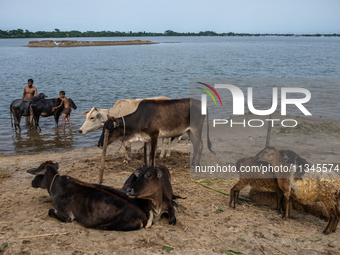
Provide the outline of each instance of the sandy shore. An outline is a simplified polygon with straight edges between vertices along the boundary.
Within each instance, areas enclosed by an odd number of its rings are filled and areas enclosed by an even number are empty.
[[[158,44],[157,42],[137,40],[117,41],[86,41],[64,40],[42,40],[40,41],[30,41],[27,46],[26,44],[24,47],[74,47],[95,46],[106,46],[125,45],[143,45],[154,44]]]
[[[181,142],[173,141],[174,149],[170,158],[155,161],[157,165],[166,165],[171,173],[174,193],[188,199],[177,201],[181,211],[176,213],[177,221],[176,226],[169,226],[167,218],[160,220],[148,231],[144,229],[132,232],[103,231],[94,229],[87,229],[76,222],[70,223],[62,223],[46,214],[52,206],[52,201],[46,190],[31,188],[32,176],[26,173],[27,168],[35,167],[47,160],[57,161],[60,167],[59,172],[87,182],[97,183],[98,179],[101,155],[101,150],[95,147],[54,154],[22,155],[1,157],[0,185],[0,248],[5,242],[9,245],[3,249],[3,254],[164,254],[168,253],[185,254],[224,254],[230,250],[247,254],[340,254],[340,229],[335,233],[325,237],[322,233],[328,223],[316,217],[295,211],[293,220],[283,221],[280,214],[266,206],[250,202],[242,202],[235,210],[228,207],[229,197],[199,185],[190,176],[189,164],[190,154],[190,143],[186,139]],[[340,136],[339,121],[311,118],[296,118],[302,124],[294,130],[285,130],[278,126],[274,127],[271,139],[271,145],[279,149],[292,149],[312,163],[334,163],[340,161]],[[210,136],[216,156],[212,156],[206,147],[206,137],[205,128],[202,136],[205,144],[202,162],[213,157],[220,162],[234,164],[239,158],[253,156],[265,146],[266,129],[232,128],[222,125],[216,128],[210,127]],[[137,151],[143,144],[133,143],[134,160],[127,165],[123,164],[123,152],[117,152],[120,142],[109,145],[103,184],[120,188],[133,170],[141,166],[143,161],[142,153]],[[223,182],[205,183],[211,186],[228,193],[237,179],[227,181],[223,178]],[[242,196],[247,197],[250,188],[246,188],[241,191]]]

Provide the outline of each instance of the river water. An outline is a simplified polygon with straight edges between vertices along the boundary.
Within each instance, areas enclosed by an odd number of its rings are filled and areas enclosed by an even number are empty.
[[[224,78],[232,78],[231,82],[239,81],[246,96],[246,87],[254,86],[254,96],[259,106],[271,96],[271,85],[295,87],[299,85],[310,90],[313,97],[307,108],[315,116],[323,116],[335,119],[340,119],[338,98],[340,90],[340,38],[310,37],[154,37],[132,38],[69,38],[73,40],[99,41],[104,40],[114,41],[121,40],[149,40],[162,43],[151,45],[82,47],[66,48],[32,48],[24,47],[31,39],[0,39],[0,72],[3,98],[0,107],[0,154],[17,154],[48,153],[92,146],[99,140],[101,129],[83,136],[77,133],[85,119],[82,113],[89,110],[91,106],[99,108],[110,108],[118,99],[129,98],[141,98],[157,96],[166,96],[170,98],[190,97],[190,82],[201,80],[214,82]],[[9,107],[12,101],[21,97],[29,78],[34,79],[34,86],[38,88],[38,93],[43,92],[51,98],[58,96],[61,90],[66,90],[66,96],[72,98],[78,107],[71,115],[73,130],[62,130],[62,120],[60,117],[59,127],[55,129],[53,117],[39,118],[42,132],[28,131],[24,124],[24,117],[21,121],[22,131],[18,134],[12,129]],[[220,117],[220,113],[216,112],[216,118]],[[244,82],[246,77],[250,82]],[[230,115],[231,110],[224,115]],[[295,78],[309,78],[301,80]]]

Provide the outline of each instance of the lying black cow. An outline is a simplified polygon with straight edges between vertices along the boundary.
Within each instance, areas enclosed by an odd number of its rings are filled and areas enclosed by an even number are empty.
[[[131,198],[136,198],[146,200],[148,200],[148,205],[145,207],[150,210],[148,222],[145,228],[149,228],[152,224],[154,222],[160,219],[161,215],[165,212],[167,212],[169,216],[169,224],[176,224],[176,220],[174,208],[172,198],[173,200],[173,196],[172,187],[170,181],[170,174],[168,169],[164,166],[156,167],[145,167],[135,170],[134,174],[137,178],[135,181],[131,176],[124,185],[124,187],[128,187],[126,190],[126,194]]]
[[[155,157],[157,146],[158,138],[169,138],[179,136],[190,130],[190,137],[193,144],[194,151],[192,161],[192,165],[200,165],[200,160],[203,148],[202,135],[202,131],[205,115],[201,115],[201,101],[195,99],[186,98],[182,99],[162,100],[142,100],[135,112],[117,119],[110,117],[104,124],[103,131],[98,143],[98,147],[103,146],[104,134],[105,130],[109,129],[109,144],[120,138],[131,141],[139,140],[151,143],[151,152],[152,166],[155,166]],[[211,149],[211,143],[209,137],[208,113],[207,116],[207,138],[209,150],[214,153]],[[144,154],[145,166],[149,165],[149,158],[146,154],[147,151],[145,147]]]
[[[14,125],[16,132],[18,127],[19,130],[21,130],[20,125],[21,117],[24,116],[30,116],[30,109],[29,111],[30,105],[31,103],[41,101],[39,100],[44,99],[48,97],[43,93],[40,93],[40,94],[32,99],[17,99],[12,102],[10,106],[11,118],[12,126],[13,128],[12,116],[13,114],[14,121]]]
[[[131,199],[122,191],[100,185],[95,186],[78,180],[68,176],[59,176],[58,171],[58,164],[51,161],[47,161],[38,167],[27,170],[27,172],[36,176],[32,182],[32,187],[47,189],[50,195],[53,199],[53,205],[54,209],[49,209],[49,215],[58,219],[63,222],[70,222],[76,220],[87,228],[96,228],[110,230],[130,231],[139,229],[146,225],[147,219],[145,214],[135,203],[133,199]]]
[[[52,109],[60,105],[62,101],[59,98],[55,99],[47,99],[38,101],[31,103],[30,108],[30,125],[32,128],[33,124],[33,117],[35,121],[35,125],[40,132],[41,130],[39,126],[39,118],[40,116],[47,117],[54,115],[55,122],[55,126],[58,127],[58,121],[61,114],[64,109],[64,105],[63,105],[53,112]],[[77,109],[77,107],[71,98],[68,98],[70,108]]]

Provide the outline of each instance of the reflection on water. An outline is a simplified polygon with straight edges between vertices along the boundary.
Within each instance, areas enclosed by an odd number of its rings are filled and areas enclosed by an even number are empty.
[[[14,133],[13,136],[13,142],[14,148],[17,153],[39,153],[44,152],[51,151],[51,149],[55,152],[63,151],[68,150],[75,149],[74,141],[74,137],[76,134],[76,132],[72,130],[64,130],[55,128],[48,130],[51,132],[45,133],[40,133],[36,131],[30,131]]]

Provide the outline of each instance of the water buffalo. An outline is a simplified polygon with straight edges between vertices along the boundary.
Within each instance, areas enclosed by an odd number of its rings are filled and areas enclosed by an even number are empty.
[[[12,102],[10,106],[11,118],[12,126],[13,128],[12,116],[13,114],[15,131],[17,131],[17,127],[20,131],[21,130],[20,125],[21,117],[24,116],[30,116],[30,113],[29,108],[31,103],[33,102],[37,102],[43,99],[47,98],[47,97],[44,93],[40,93],[40,94],[32,99],[17,99]]]
[[[59,118],[62,113],[64,106],[60,107],[56,111],[52,111],[52,109],[60,105],[61,101],[58,97],[54,99],[47,99],[34,102],[30,104],[30,125],[32,128],[33,124],[33,119],[35,120],[35,124],[38,130],[41,131],[40,127],[39,126],[39,116],[48,117],[53,115],[55,120],[55,126],[58,127],[58,122]],[[68,98],[70,108],[77,109],[77,107],[74,102],[71,98]]]

